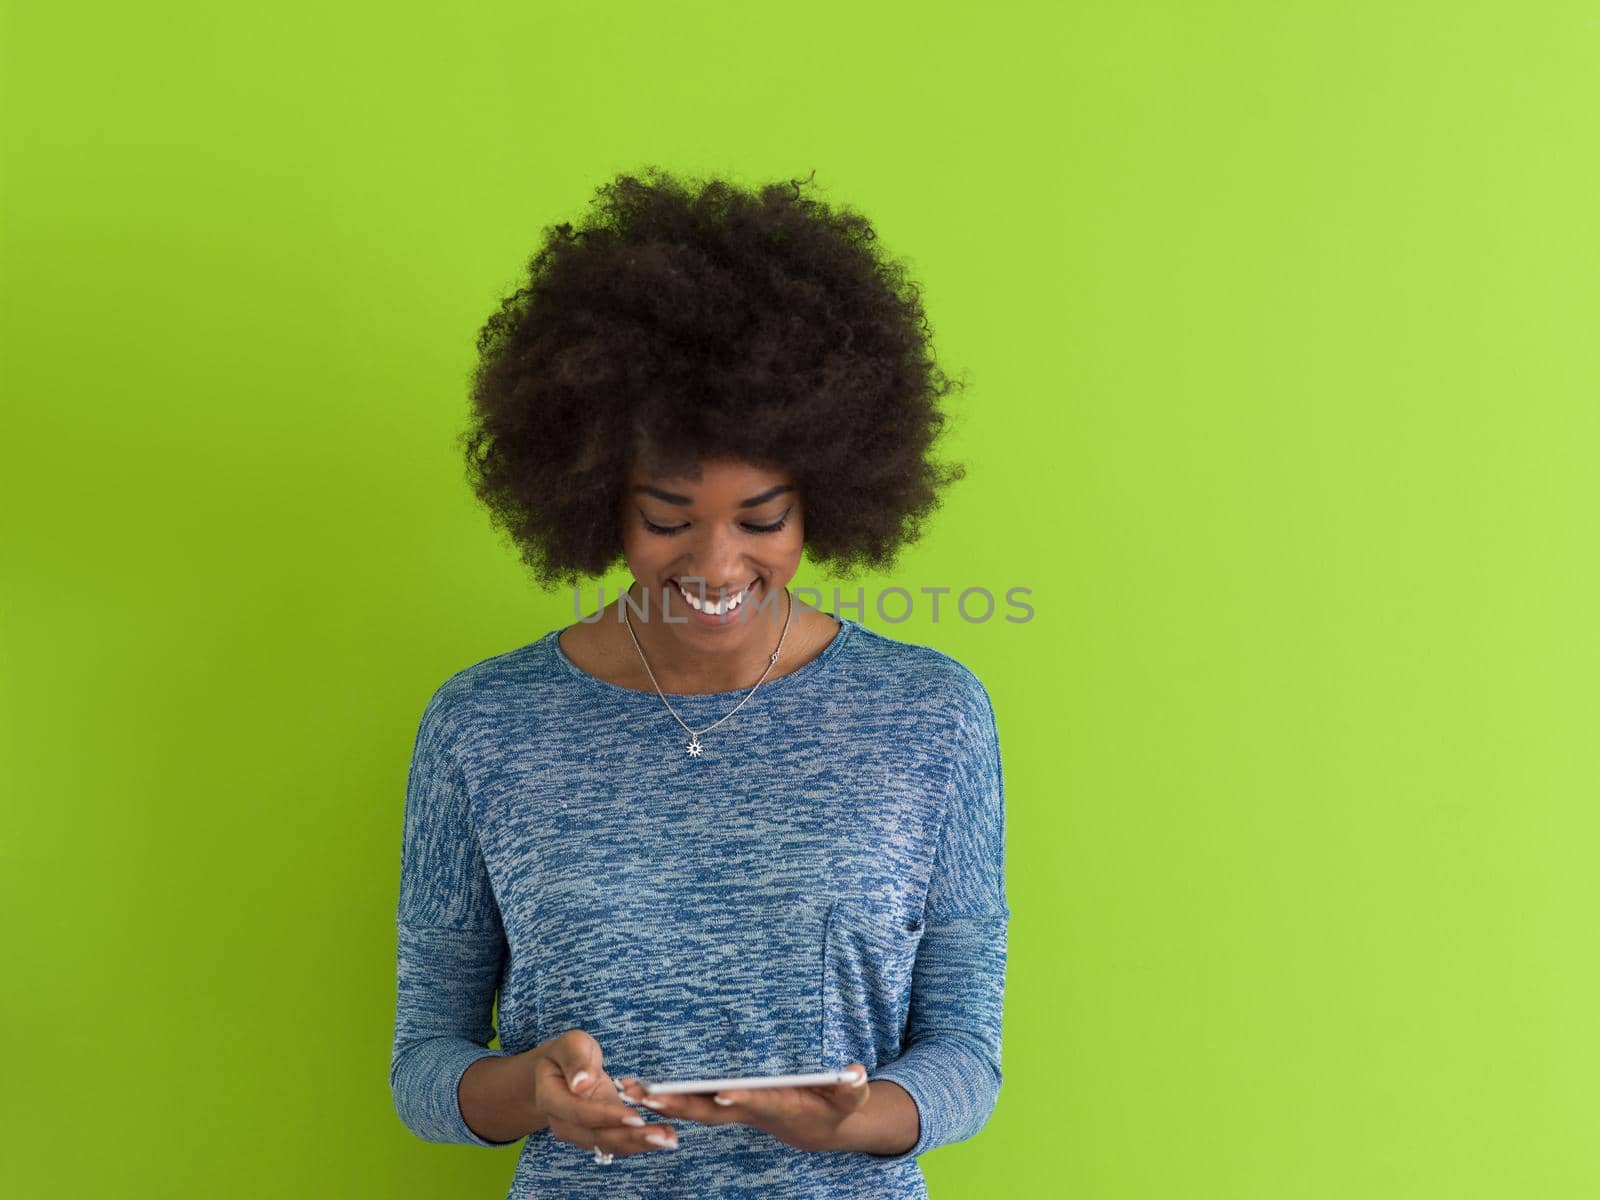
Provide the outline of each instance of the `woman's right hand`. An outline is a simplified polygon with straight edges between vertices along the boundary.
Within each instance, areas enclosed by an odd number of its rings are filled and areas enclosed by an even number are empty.
[[[583,1030],[569,1030],[533,1049],[534,1103],[548,1122],[552,1135],[583,1150],[598,1149],[614,1154],[633,1154],[660,1149],[677,1149],[676,1131],[668,1123],[649,1123],[623,1100],[614,1080],[602,1069],[603,1055],[599,1042]],[[660,1139],[665,1145],[653,1143],[650,1138]]]

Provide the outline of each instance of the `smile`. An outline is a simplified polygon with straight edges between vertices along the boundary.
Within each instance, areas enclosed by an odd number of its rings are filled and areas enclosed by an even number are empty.
[[[703,604],[697,593],[691,593],[676,579],[672,579],[674,584],[689,606],[698,612],[708,616],[724,616],[736,610],[747,596],[759,583],[759,579],[755,579],[731,595],[724,597],[720,603],[708,597]]]

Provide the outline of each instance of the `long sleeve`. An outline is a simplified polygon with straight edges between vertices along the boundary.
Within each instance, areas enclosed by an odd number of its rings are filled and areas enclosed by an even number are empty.
[[[1001,1039],[1009,914],[1004,881],[1005,839],[1004,785],[994,713],[986,692],[974,677],[975,695],[957,733],[958,756],[945,801],[946,812],[935,854],[926,905],[926,926],[913,967],[905,1051],[869,1074],[869,1079],[893,1080],[910,1094],[920,1113],[920,1131],[916,1143],[901,1155],[875,1156],[888,1161],[915,1157],[937,1147],[971,1138],[984,1126],[997,1101],[1002,1078]]]
[[[389,1084],[398,1116],[411,1133],[428,1142],[501,1146],[513,1143],[484,1140],[467,1125],[460,1110],[457,1086],[472,1062],[508,1052],[486,1046],[494,1034],[492,1007],[507,951],[500,915],[469,812],[467,788],[453,746],[454,732],[443,687],[426,705],[415,743],[406,790],[397,927],[397,1003]]]

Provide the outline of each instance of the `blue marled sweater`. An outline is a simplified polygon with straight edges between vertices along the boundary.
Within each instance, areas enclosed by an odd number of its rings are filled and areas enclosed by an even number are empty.
[[[857,1198],[926,1197],[918,1154],[977,1134],[993,1110],[1001,1082],[1001,1028],[1009,910],[1004,883],[1005,804],[997,732],[988,693],[971,670],[937,649],[896,641],[846,617],[825,651],[793,673],[768,681],[734,717],[703,736],[704,756],[686,754],[686,736],[655,694],[607,683],[581,670],[561,651],[556,632],[455,673],[433,693],[421,717],[406,793],[398,918],[398,998],[390,1085],[400,1120],[422,1140],[493,1146],[464,1124],[456,1094],[461,1075],[479,1057],[521,1053],[572,1027],[598,1039],[608,1073],[654,1079],[806,1072],[860,1063],[909,1092],[921,1116],[918,1142],[902,1155],[799,1151],[748,1125],[675,1122],[682,1148],[618,1157],[607,1166],[544,1129],[523,1140],[509,1197]],[[696,730],[725,714],[744,691],[671,697],[684,722]]]

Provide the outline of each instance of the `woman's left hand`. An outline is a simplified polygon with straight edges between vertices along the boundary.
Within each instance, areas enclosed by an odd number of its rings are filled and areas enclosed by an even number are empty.
[[[787,1144],[803,1150],[840,1150],[839,1129],[844,1120],[861,1109],[867,1101],[871,1086],[866,1082],[867,1070],[861,1063],[852,1063],[846,1069],[860,1082],[814,1087],[765,1088],[723,1091],[715,1094],[733,1103],[721,1104],[710,1094],[673,1094],[646,1097],[636,1077],[627,1076],[616,1081],[625,1097],[674,1120],[688,1120],[706,1124],[744,1123],[766,1132]]]

